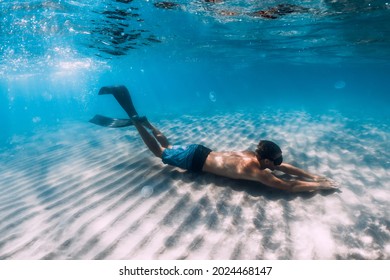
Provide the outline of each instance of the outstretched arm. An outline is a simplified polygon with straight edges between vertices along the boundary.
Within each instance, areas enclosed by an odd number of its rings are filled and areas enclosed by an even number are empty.
[[[313,174],[309,173],[309,172],[296,167],[290,164],[284,163],[280,164],[282,165],[276,166],[275,165],[275,169],[283,172],[290,175],[294,175],[299,177],[304,178],[310,179],[317,182],[324,181],[328,180],[327,179],[327,178]]]
[[[304,192],[309,191],[322,190],[337,189],[337,185],[333,182],[326,180],[312,182],[308,182],[299,180],[293,181],[286,181],[279,178],[268,172],[263,171],[257,175],[257,181],[274,188],[280,189],[292,192]]]

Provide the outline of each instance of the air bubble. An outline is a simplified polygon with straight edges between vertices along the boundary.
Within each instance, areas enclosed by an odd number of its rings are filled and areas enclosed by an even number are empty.
[[[337,81],[334,85],[335,88],[337,89],[341,89],[345,88],[346,84],[345,81],[341,80]]]
[[[152,186],[147,186],[149,185],[145,186],[144,186],[141,191],[141,195],[145,198],[149,198],[153,193],[153,191],[154,191]]]
[[[209,92],[209,97],[210,101],[215,102],[216,102],[216,93],[214,91],[210,91],[212,92]]]
[[[39,123],[41,120],[41,118],[37,116],[35,117],[33,117],[32,122],[35,123]]]

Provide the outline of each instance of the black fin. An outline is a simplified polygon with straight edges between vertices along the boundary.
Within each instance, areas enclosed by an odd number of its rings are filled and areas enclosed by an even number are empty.
[[[130,118],[138,114],[132,102],[129,91],[128,90],[125,86],[112,86],[108,87],[102,87],[99,92],[98,94],[100,95],[107,94],[112,94],[116,99],[121,106],[126,112]]]
[[[117,128],[130,126],[134,124],[133,123],[130,119],[119,119],[111,118],[100,115],[96,115],[88,122],[90,122],[97,125],[105,127]]]

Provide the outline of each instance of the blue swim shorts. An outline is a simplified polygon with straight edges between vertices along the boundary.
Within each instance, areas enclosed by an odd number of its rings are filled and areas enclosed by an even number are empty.
[[[201,145],[196,144],[192,144],[187,146],[179,146],[175,145],[170,148],[165,149],[162,155],[162,163],[167,164],[174,166],[191,171],[197,172],[202,171],[203,166],[209,154],[212,150]]]

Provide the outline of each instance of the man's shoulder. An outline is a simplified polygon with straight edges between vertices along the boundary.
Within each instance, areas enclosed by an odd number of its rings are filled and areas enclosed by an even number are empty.
[[[245,150],[240,152],[242,153],[249,156],[255,156],[255,153],[253,151],[249,150]]]
[[[262,174],[264,170],[261,170],[260,165],[256,158],[252,158],[246,165],[247,168],[249,172],[251,172],[253,174],[257,174],[261,175]]]
[[[265,170],[260,168],[260,165],[257,160],[252,160],[247,164],[244,172],[246,177],[245,179],[262,182],[265,180],[269,179],[270,176],[272,176],[272,174],[269,170]]]

